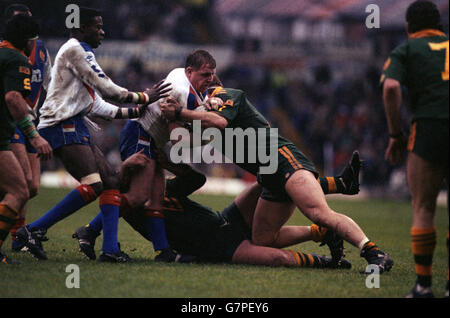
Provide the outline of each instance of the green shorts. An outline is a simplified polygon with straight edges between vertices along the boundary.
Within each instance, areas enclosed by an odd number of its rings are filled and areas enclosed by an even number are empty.
[[[449,153],[449,121],[444,119],[418,119],[411,124],[411,131],[408,142],[408,150],[416,154],[422,158],[432,163],[448,167]]]
[[[316,179],[319,175],[315,168],[313,163],[293,144],[288,144],[290,145],[283,146],[278,149],[278,166],[277,171],[273,174],[258,174],[257,177],[258,182],[263,188],[261,195],[261,198],[269,201],[280,202],[287,202],[292,201],[285,189],[285,185],[288,180],[297,170],[304,169],[313,173]]]

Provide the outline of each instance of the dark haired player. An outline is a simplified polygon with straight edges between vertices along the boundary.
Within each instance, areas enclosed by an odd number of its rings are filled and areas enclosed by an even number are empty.
[[[51,158],[52,150],[49,144],[38,133],[29,114],[28,108],[25,98],[31,93],[31,67],[27,60],[35,45],[39,28],[36,22],[30,16],[18,15],[9,20],[6,27],[4,40],[0,44],[0,190],[4,195],[0,202],[0,248],[10,231],[17,221],[18,215],[30,197],[24,173],[19,162],[10,147],[10,139],[17,125],[20,128],[40,157],[45,160]],[[15,263],[5,256],[0,249],[0,263]]]
[[[112,176],[101,176],[99,166],[105,164],[106,158],[102,156],[95,157],[91,148],[89,130],[85,124],[86,116],[98,116],[107,119],[138,118],[146,105],[130,108],[118,107],[105,101],[104,97],[120,103],[132,102],[138,104],[147,104],[166,96],[167,86],[157,85],[143,93],[135,93],[116,85],[103,71],[96,61],[93,50],[99,46],[105,35],[101,14],[98,10],[80,7],[80,29],[71,29],[71,37],[60,49],[57,54],[46,99],[40,111],[38,128],[41,135],[50,142],[56,155],[62,162],[67,170],[81,185],[71,192],[61,201],[45,214],[33,222],[17,230],[16,235],[17,240],[27,247],[32,254],[39,259],[47,259],[41,243],[45,238],[46,231],[53,225],[99,197],[99,202],[104,230],[102,251],[98,261],[113,262],[125,262],[131,259],[120,250],[117,241],[118,219],[121,196],[119,190],[119,182]]]
[[[49,54],[42,41],[38,38],[29,58],[29,62],[32,68],[31,81],[31,92],[25,99],[29,107],[29,111],[35,125],[37,124],[37,111],[42,89],[47,90],[50,79],[51,63],[51,59]],[[15,155],[18,159],[21,166],[24,172],[30,195],[30,199],[36,196],[38,192],[40,180],[40,161],[35,150],[24,135],[21,129],[17,127],[12,137],[10,146]],[[12,4],[6,8],[4,18],[6,22],[18,14],[32,16],[30,9],[26,6],[22,4]],[[21,248],[21,244],[16,241],[15,237],[15,233],[17,229],[25,225],[26,211],[26,206],[19,212],[19,217],[15,225],[11,230],[12,244],[12,250],[17,251]]]
[[[442,31],[439,11],[431,1],[416,1],[409,6],[406,15],[408,40],[394,49],[385,63],[381,81],[383,88],[383,96],[389,131],[389,144],[384,157],[393,164],[399,163],[403,158],[406,148],[408,152],[407,167],[407,183],[412,197],[413,219],[411,230],[412,249],[417,277],[416,284],[407,297],[433,297],[432,287],[432,260],[436,242],[436,230],[434,226],[434,219],[437,197],[444,180],[448,189],[449,161],[449,39]],[[409,106],[412,116],[411,130],[408,142],[403,134],[401,116],[402,93],[401,88],[402,84],[408,89],[409,99]],[[445,295],[448,297],[448,281]]]

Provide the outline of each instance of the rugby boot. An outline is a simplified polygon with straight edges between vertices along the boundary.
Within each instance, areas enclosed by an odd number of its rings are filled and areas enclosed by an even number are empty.
[[[102,250],[99,255],[98,261],[100,262],[119,263],[129,263],[134,261],[124,252],[120,250],[114,254],[108,253]]]
[[[424,287],[417,283],[416,283],[411,292],[406,295],[405,298],[434,298],[434,295],[432,291],[431,287]]]
[[[89,260],[96,260],[96,254],[94,248],[96,239],[101,233],[92,229],[88,226],[84,226],[79,228],[78,228],[72,236],[73,238],[77,239],[79,247],[79,251],[86,256]]]
[[[24,246],[28,248],[28,252],[29,252],[35,257],[40,260],[46,260],[47,258],[45,251],[43,250],[42,243],[43,241],[47,241],[49,239],[45,235],[47,230],[42,228],[37,228],[30,230],[26,225],[16,231],[15,237],[18,242]]]
[[[328,229],[327,229],[325,234],[320,245],[321,246],[326,245],[329,247],[332,259],[332,263],[337,267],[339,267],[340,262],[342,261],[345,255],[344,252],[343,239],[332,230]]]
[[[362,250],[360,254],[361,257],[365,258],[369,265],[377,265],[381,271],[379,273],[381,274],[390,270],[393,266],[394,262],[390,256],[386,253],[382,251],[374,244],[371,241],[370,244],[366,244],[366,245]]]
[[[156,251],[156,255],[154,259],[155,262],[172,262],[187,263],[192,262],[195,260],[195,256],[184,255],[176,253],[176,252],[169,248],[168,248]]]
[[[351,268],[351,264],[348,260],[344,259],[341,259],[339,263],[337,265],[333,260],[333,259],[326,256],[325,255],[321,256],[317,255],[318,254],[311,253],[315,261],[313,267],[316,268],[322,268],[343,269],[349,269]]]
[[[353,195],[358,194],[360,190],[359,177],[360,169],[362,166],[362,162],[360,159],[359,152],[354,150],[352,157],[350,161],[339,176],[338,176],[341,180],[344,185],[345,189],[342,193],[348,195]]]
[[[16,265],[21,263],[17,261],[9,258],[0,250],[0,264],[12,264]]]

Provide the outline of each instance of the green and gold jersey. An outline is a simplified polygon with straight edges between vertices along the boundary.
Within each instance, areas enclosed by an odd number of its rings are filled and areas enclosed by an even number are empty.
[[[20,92],[24,97],[28,96],[31,91],[31,67],[27,59],[24,54],[13,47],[7,41],[3,41],[0,45],[0,125],[0,136],[2,140],[11,136],[15,128],[15,124],[8,109],[5,99],[5,97],[8,92],[15,91]]]
[[[380,84],[383,84],[386,78],[395,79],[408,89],[409,101],[409,105],[412,115],[412,121],[423,118],[436,119],[449,119],[449,41],[447,36],[441,31],[432,29],[428,29],[411,34],[408,41],[400,45],[392,51],[384,66]]]
[[[269,123],[265,118],[252,104],[247,98],[242,90],[218,87],[214,91],[211,96],[219,98],[223,101],[223,105],[214,111],[222,116],[228,121],[228,125],[225,130],[229,128],[233,129],[237,137],[239,134],[247,136],[243,148],[236,148],[236,142],[233,143],[234,147],[232,162],[256,176],[259,168],[263,164],[257,154],[265,152],[268,156],[272,149],[270,149],[274,144],[275,153],[278,153],[278,148],[288,145],[293,145],[292,142],[279,135],[277,130],[271,128]],[[223,150],[227,150],[226,140],[223,139]],[[235,160],[238,155],[243,155],[244,160]],[[255,155],[256,151],[256,162],[252,161],[250,157]],[[255,134],[254,138],[250,136],[253,132]],[[224,131],[226,136],[228,132]],[[237,129],[242,129],[242,132]]]

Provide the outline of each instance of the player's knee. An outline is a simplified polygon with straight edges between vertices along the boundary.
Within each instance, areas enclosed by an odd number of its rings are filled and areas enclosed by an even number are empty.
[[[28,188],[26,187],[18,187],[11,192],[11,193],[20,203],[24,204],[28,201],[30,197],[30,193]]]

